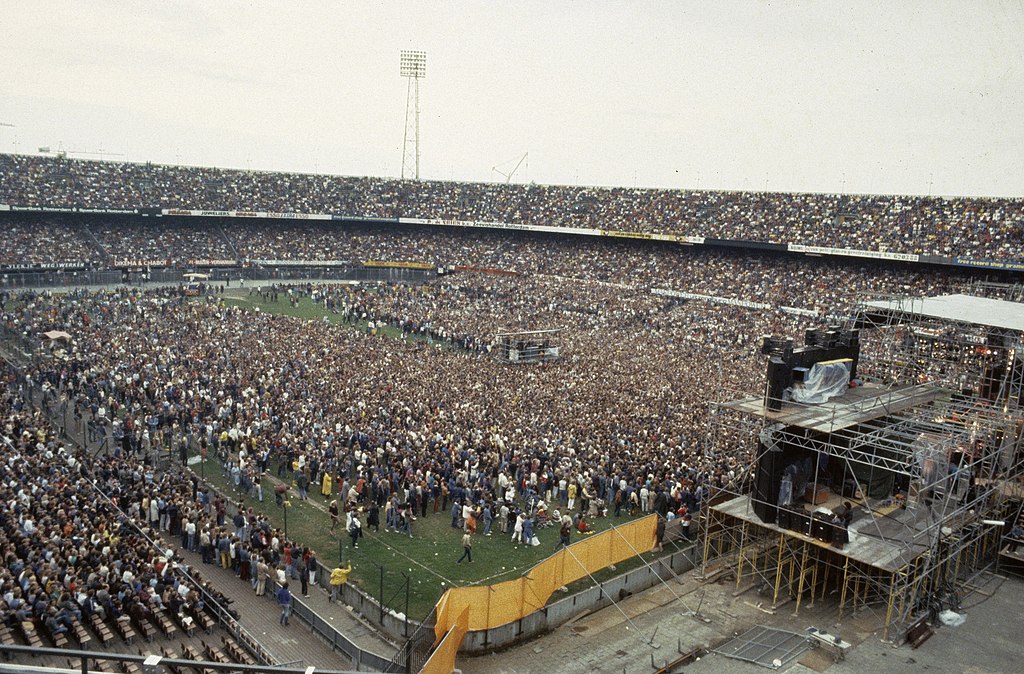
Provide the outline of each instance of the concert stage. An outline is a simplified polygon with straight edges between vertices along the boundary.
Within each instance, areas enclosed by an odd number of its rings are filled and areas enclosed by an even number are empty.
[[[774,423],[825,433],[835,432],[926,404],[949,394],[933,384],[908,385],[895,387],[866,384],[862,386],[848,389],[843,395],[818,405],[806,405],[790,402],[784,402],[780,411],[772,411],[767,407],[763,396],[752,396],[721,403],[722,407],[750,414]]]
[[[866,505],[855,505],[853,521],[848,529],[849,542],[839,548],[800,532],[763,522],[755,513],[750,495],[738,496],[711,508],[716,513],[737,519],[765,530],[764,535],[768,535],[772,532],[826,549],[835,554],[889,573],[894,572],[904,567],[929,549],[931,541],[926,532],[929,522],[928,508],[922,507],[915,510],[888,506],[884,507],[876,505],[873,509]],[[809,518],[816,508],[810,505],[806,510]]]

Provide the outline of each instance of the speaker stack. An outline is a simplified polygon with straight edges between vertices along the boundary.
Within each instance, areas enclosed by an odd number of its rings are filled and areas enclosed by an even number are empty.
[[[791,369],[784,359],[778,356],[772,356],[769,360],[767,371],[767,387],[765,404],[767,409],[771,411],[781,411],[785,390],[790,386],[792,377]]]
[[[778,499],[783,469],[783,452],[779,450],[767,450],[762,443],[759,447],[759,456],[752,499],[755,514],[765,523],[776,523],[778,515]]]

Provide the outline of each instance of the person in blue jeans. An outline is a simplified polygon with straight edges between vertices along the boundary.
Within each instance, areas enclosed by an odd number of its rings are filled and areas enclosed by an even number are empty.
[[[493,516],[490,503],[485,505],[483,512],[483,520],[484,526],[483,535],[490,537],[493,520]]]
[[[288,625],[290,615],[292,607],[292,596],[290,591],[288,582],[286,580],[277,592],[277,600],[282,610],[280,619],[280,623],[283,627]]]
[[[471,533],[467,530],[462,539],[462,542],[464,549],[463,555],[457,560],[457,564],[459,564],[464,560],[468,559],[468,563],[472,563],[472,556],[471,552],[473,543]]]
[[[523,540],[526,545],[531,545],[533,537],[533,517],[527,517],[523,523]]]

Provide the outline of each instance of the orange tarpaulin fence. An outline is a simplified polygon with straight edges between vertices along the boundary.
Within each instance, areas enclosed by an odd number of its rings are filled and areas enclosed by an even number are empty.
[[[420,674],[452,674],[455,667],[456,654],[467,631],[468,609],[464,609],[456,621],[455,625],[451,627],[420,670]]]
[[[467,618],[467,632],[493,628],[518,620],[544,607],[553,592],[559,588],[638,554],[650,551],[654,545],[657,516],[652,515],[591,536],[557,552],[534,567],[523,577],[487,586],[472,586],[448,589],[437,603],[435,634],[435,644],[439,644],[459,621],[465,611]]]

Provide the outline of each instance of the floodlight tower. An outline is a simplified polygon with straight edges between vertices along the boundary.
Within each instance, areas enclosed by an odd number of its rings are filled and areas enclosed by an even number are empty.
[[[415,50],[400,50],[400,75],[408,79],[405,128],[403,144],[402,179],[406,178],[407,173],[414,173],[414,178],[419,181],[420,155],[420,133],[419,80],[425,77],[426,69],[426,52]]]

